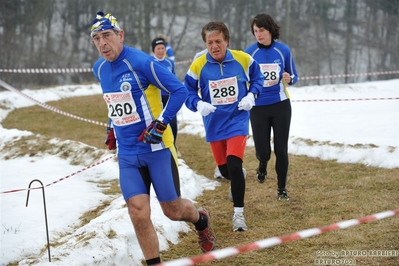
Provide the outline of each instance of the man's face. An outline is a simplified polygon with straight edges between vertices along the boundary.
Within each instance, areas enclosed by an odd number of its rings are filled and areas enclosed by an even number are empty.
[[[219,62],[223,61],[225,57],[228,45],[228,41],[224,40],[224,36],[222,32],[213,32],[206,34],[206,46],[208,50],[208,51],[212,58]]]
[[[156,45],[154,49],[154,54],[156,58],[160,59],[164,58],[166,52],[165,45],[161,44],[157,45]]]
[[[102,57],[108,61],[112,62],[116,60],[120,54],[123,49],[124,34],[123,30],[116,32],[110,28],[109,30],[101,31],[94,34],[92,38],[92,42],[96,47]]]

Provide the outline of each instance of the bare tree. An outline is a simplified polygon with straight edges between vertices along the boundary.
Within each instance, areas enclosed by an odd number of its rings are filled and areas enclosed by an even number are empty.
[[[166,34],[174,50],[178,61],[186,61],[205,46],[200,36],[201,28],[210,20],[220,20],[226,23],[231,33],[230,48],[243,49],[255,41],[249,26],[250,18],[261,12],[266,12],[273,16],[282,28],[281,41],[289,45],[294,55],[299,75],[303,76],[396,70],[399,63],[399,26],[399,1],[385,0],[346,0],[279,0],[209,0],[203,1],[169,0],[115,0],[111,2],[102,2],[95,0],[45,0],[37,1],[15,0],[2,0],[0,8],[0,69],[15,68],[51,68],[90,67],[99,56],[89,37],[90,27],[95,14],[99,10],[114,14],[125,31],[125,43],[149,53],[151,39],[161,33]],[[94,81],[92,73],[56,75],[32,74],[14,74],[0,73],[2,79],[18,86],[36,86]],[[301,81],[300,85],[359,81],[367,77]],[[182,79],[190,63],[177,64],[178,77]],[[391,78],[393,76],[370,77],[366,79]]]

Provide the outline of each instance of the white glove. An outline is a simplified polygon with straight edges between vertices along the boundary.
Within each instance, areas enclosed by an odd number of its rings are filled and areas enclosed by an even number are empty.
[[[216,110],[216,107],[207,102],[202,101],[198,101],[197,105],[197,109],[199,113],[203,116],[207,116],[208,115]]]
[[[250,92],[250,93],[247,94],[247,96],[243,97],[241,101],[239,102],[238,106],[238,110],[243,110],[248,111],[252,109],[252,108],[255,104],[254,94]]]

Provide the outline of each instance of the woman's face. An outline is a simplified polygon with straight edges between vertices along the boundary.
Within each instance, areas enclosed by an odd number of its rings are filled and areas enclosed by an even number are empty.
[[[156,46],[155,45],[154,51],[154,55],[159,59],[163,59],[165,56],[166,51],[165,46],[166,45],[160,44]]]
[[[258,42],[266,46],[270,45],[272,42],[272,38],[271,34],[268,30],[263,27],[259,28],[255,23],[253,26],[254,35],[257,41]]]

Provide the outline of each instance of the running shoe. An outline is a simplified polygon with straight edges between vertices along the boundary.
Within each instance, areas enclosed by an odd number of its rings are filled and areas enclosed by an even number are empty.
[[[248,230],[248,228],[246,224],[245,218],[243,214],[234,214],[233,219],[232,217],[233,227],[233,231],[235,232],[240,231],[244,231]]]
[[[257,171],[257,178],[259,183],[264,183],[266,178],[267,173],[265,172],[263,172],[263,173],[259,171],[259,168]]]
[[[210,217],[209,213],[206,209],[201,207],[197,210],[207,217],[208,221],[208,223],[207,228],[202,231],[197,231],[198,237],[198,243],[201,249],[204,253],[211,251],[215,248],[216,242],[216,235],[212,228],[210,224]]]
[[[214,173],[214,178],[217,179],[221,179],[223,176],[221,174],[218,166],[216,166]]]
[[[289,201],[290,198],[289,198],[286,190],[284,189],[285,190],[280,190],[278,193],[278,200],[283,202],[288,201]]]
[[[267,162],[266,164],[264,163],[259,162],[259,165],[257,171],[257,178],[259,183],[264,183],[267,175],[266,167],[267,169]]]
[[[242,168],[243,173],[244,177],[245,180],[247,176],[247,172],[245,168]]]

